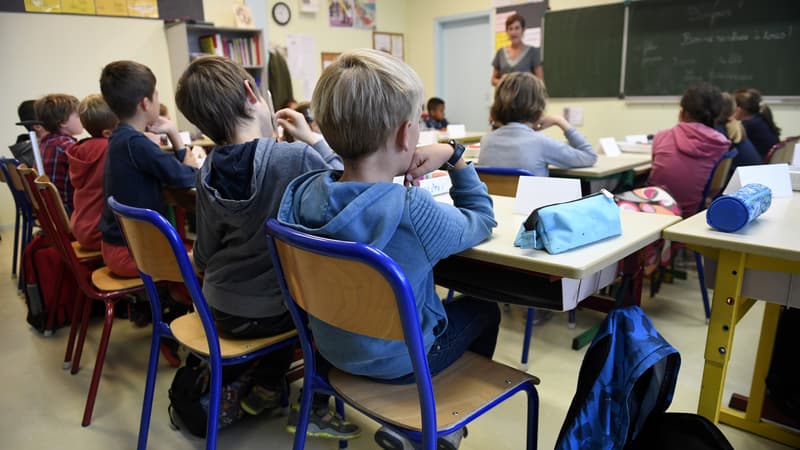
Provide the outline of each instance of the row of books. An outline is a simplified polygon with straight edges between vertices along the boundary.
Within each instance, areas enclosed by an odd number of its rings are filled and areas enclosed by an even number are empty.
[[[231,38],[225,37],[219,34],[200,36],[199,41],[200,48],[204,53],[227,57],[245,66],[259,66],[263,65],[261,58],[260,44],[260,39],[256,36],[240,38]]]

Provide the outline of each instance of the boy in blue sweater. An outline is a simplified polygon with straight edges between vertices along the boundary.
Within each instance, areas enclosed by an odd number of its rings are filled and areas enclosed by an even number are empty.
[[[186,150],[174,123],[159,115],[159,97],[156,88],[156,78],[149,68],[133,61],[115,61],[104,67],[100,80],[101,92],[107,104],[121,121],[110,137],[103,178],[103,210],[99,224],[102,235],[101,251],[105,263],[115,274],[125,277],[139,277],[135,262],[129,252],[120,228],[107,202],[108,197],[113,196],[121,203],[135,207],[152,209],[164,215],[166,207],[162,193],[164,186],[171,186],[185,188],[194,187],[198,164],[192,153]],[[174,145],[173,152],[166,152],[143,134],[146,130],[157,134],[166,133]]]
[[[218,144],[202,166],[197,185],[197,239],[194,244],[193,258],[197,269],[204,272],[203,292],[211,308],[218,331],[224,337],[246,339],[279,335],[294,328],[273,269],[263,225],[267,218],[276,216],[282,193],[293,178],[312,170],[342,167],[341,160],[319,136],[312,132],[302,115],[288,108],[274,113],[270,97],[264,98],[254,80],[241,66],[226,58],[211,56],[194,60],[180,78],[176,92],[176,104],[187,119]],[[239,404],[245,412],[255,415],[279,406],[283,378],[291,363],[294,348],[288,346],[265,355],[253,373],[258,380]],[[345,439],[356,438],[360,429],[329,412],[327,396],[318,396],[308,434],[312,436]],[[277,142],[272,137],[277,121],[299,141],[291,143]],[[296,413],[292,413],[288,429],[293,432]]]
[[[286,190],[278,214],[279,222],[304,232],[336,239],[366,243],[381,250],[397,262],[413,287],[431,374],[436,375],[469,350],[491,359],[494,352],[500,319],[497,304],[466,298],[444,305],[434,290],[433,267],[439,260],[472,247],[488,238],[496,225],[491,198],[472,165],[462,160],[463,146],[454,142],[417,148],[423,89],[418,75],[402,61],[379,51],[362,49],[344,53],[321,74],[312,98],[312,110],[326,139],[343,158],[344,171],[326,170],[309,173],[295,179]],[[351,334],[311,317],[311,326],[320,355],[343,371],[396,383],[414,383],[411,361],[404,343]],[[393,176],[405,175],[408,184],[417,178],[440,167],[447,168],[451,177],[453,206],[436,201],[427,190],[416,187],[393,184]],[[375,438],[385,448],[413,448],[391,429],[381,428]],[[440,439],[440,448],[456,448],[461,438],[461,431]]]

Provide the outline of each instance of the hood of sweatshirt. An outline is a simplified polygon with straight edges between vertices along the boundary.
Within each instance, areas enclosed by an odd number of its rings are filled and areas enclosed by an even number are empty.
[[[69,160],[70,176],[71,183],[76,189],[86,185],[94,172],[98,170],[102,172],[105,158],[107,154],[108,138],[100,138],[90,137],[81,140],[76,145],[70,146],[67,150],[67,156]]]
[[[278,214],[278,220],[282,223],[304,232],[320,236],[334,236],[338,239],[364,243],[383,250],[397,230],[404,213],[403,205],[408,191],[404,186],[388,182],[372,183],[350,182],[337,182],[343,172],[324,170],[304,174],[292,181],[285,192]]]
[[[694,122],[680,122],[669,131],[672,133],[679,151],[692,157],[697,159],[710,157],[716,159],[721,151],[727,150],[731,145],[729,140],[722,134],[714,129],[700,123]]]

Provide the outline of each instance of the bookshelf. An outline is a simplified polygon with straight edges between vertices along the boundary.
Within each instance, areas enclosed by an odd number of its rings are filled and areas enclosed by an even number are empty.
[[[165,30],[168,47],[172,78],[172,85],[176,87],[179,79],[192,60],[209,53],[213,50],[217,54],[228,57],[240,63],[254,78],[260,87],[266,80],[266,57],[261,29],[218,27],[178,22],[166,24]],[[193,130],[196,128],[177,110],[175,116],[180,130]]]

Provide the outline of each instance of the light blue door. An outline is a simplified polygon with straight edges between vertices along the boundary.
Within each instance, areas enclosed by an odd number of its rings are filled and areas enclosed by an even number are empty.
[[[486,131],[488,127],[489,110],[492,98],[491,75],[491,61],[493,57],[493,39],[490,22],[490,11],[446,17],[436,19],[435,26],[437,46],[435,50],[436,84],[436,96],[442,97],[446,103],[446,117],[451,124],[464,123],[468,131]]]

